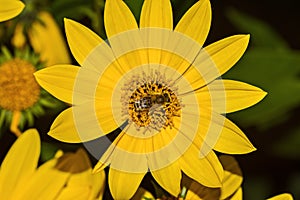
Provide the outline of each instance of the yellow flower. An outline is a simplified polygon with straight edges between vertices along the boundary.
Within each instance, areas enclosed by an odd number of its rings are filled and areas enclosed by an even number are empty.
[[[36,53],[40,54],[40,58],[42,62],[44,62],[46,66],[57,64],[64,64],[71,63],[68,50],[60,29],[58,25],[55,20],[50,13],[45,11],[42,11],[37,14],[35,19],[30,26],[25,28],[25,32],[28,36],[30,43],[32,47]],[[12,39],[13,45],[18,48],[22,48],[26,43],[26,38],[24,34],[24,24],[28,26],[26,21],[23,22],[21,17],[19,22],[16,26],[14,35]],[[24,20],[27,18],[24,16]]]
[[[17,0],[0,0],[0,6],[1,4],[0,11],[0,22],[10,19],[16,16],[20,13],[21,13],[25,6],[21,1]]]
[[[39,199],[56,200],[79,199],[85,200],[98,198],[102,199],[103,188],[105,179],[105,175],[104,171],[99,174],[93,175],[91,172],[92,170],[88,159],[86,153],[80,150],[74,154],[65,154],[60,157],[52,159],[37,168],[40,152],[40,140],[38,132],[34,129],[29,129],[19,137],[10,149],[2,163],[0,171],[0,189],[1,199],[10,200],[22,200],[26,199],[35,200]]]
[[[260,101],[267,94],[260,89],[239,81],[223,80],[218,78],[227,71],[240,59],[248,45],[249,35],[237,35],[229,37],[202,48],[210,27],[211,19],[211,9],[209,0],[201,0],[188,10],[173,30],[172,8],[169,0],[154,1],[145,0],[142,8],[139,28],[132,13],[122,0],[107,0],[104,12],[104,20],[108,42],[104,41],[92,31],[77,22],[66,19],[65,26],[68,42],[73,55],[82,68],[70,65],[58,65],[36,72],[35,76],[40,85],[59,99],[73,105],[58,116],[50,128],[49,135],[61,141],[74,143],[88,141],[104,136],[118,128],[122,130],[111,143],[107,137],[102,140],[110,145],[94,169],[95,173],[110,165],[108,180],[111,193],[115,199],[128,199],[133,196],[145,174],[149,170],[157,182],[172,195],[177,196],[180,190],[181,171],[198,182],[209,187],[220,187],[223,174],[223,169],[212,149],[225,153],[242,154],[256,150],[241,130],[223,115],[246,108]],[[96,149],[88,145],[89,150],[95,157],[99,156]]]
[[[40,88],[33,75],[36,70],[43,68],[43,64],[39,60],[39,56],[33,53],[27,48],[20,50],[15,50],[14,54],[11,54],[7,48],[3,47],[0,57],[0,131],[1,133],[5,132],[6,126],[8,125],[13,133],[19,136],[25,125],[30,126],[34,125],[34,117],[38,117],[45,114],[45,109],[50,108],[58,110],[62,108],[62,103],[55,99],[44,90]]]
[[[281,194],[267,199],[268,200],[293,200],[293,199],[292,195],[288,193],[283,193],[285,194]]]
[[[218,188],[212,188],[206,187],[192,180],[185,176],[182,181],[182,185],[188,189],[185,198],[187,200],[191,200],[214,199],[221,199],[219,200],[227,199],[231,199],[242,200],[242,191],[241,186],[243,179],[241,170],[237,162],[233,157],[224,155],[219,157],[221,163],[224,169],[224,176],[222,182],[222,187]]]

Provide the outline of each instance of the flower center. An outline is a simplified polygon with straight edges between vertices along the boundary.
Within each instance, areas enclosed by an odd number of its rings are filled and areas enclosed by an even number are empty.
[[[17,58],[17,59],[10,60],[5,62],[0,65],[0,107],[8,110],[15,111],[20,111],[29,108],[35,104],[38,100],[40,95],[40,88],[35,79],[33,74],[36,70],[32,64],[27,61],[23,60]]]
[[[130,79],[128,83],[124,85],[123,89],[125,88],[122,100],[124,109],[123,108],[123,113],[129,118],[129,122],[133,122],[138,131],[141,127],[145,127],[146,129],[159,131],[163,128],[165,129],[168,127],[172,128],[174,125],[174,117],[180,117],[181,109],[180,102],[176,95],[176,88],[169,85],[170,81],[157,71],[148,75],[144,73],[140,76],[135,76]]]

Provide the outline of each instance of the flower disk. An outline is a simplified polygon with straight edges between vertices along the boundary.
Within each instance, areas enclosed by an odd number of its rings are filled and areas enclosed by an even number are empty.
[[[0,107],[7,110],[14,111],[21,111],[31,107],[38,101],[40,94],[40,87],[37,83],[33,75],[36,69],[30,62],[16,58],[17,59],[10,60],[3,63],[0,67]]]

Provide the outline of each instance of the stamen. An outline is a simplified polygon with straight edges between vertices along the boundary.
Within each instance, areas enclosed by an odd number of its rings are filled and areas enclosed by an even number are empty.
[[[124,87],[121,89],[125,92],[121,95],[122,107],[123,105],[122,114],[133,123],[138,131],[142,127],[143,127],[149,130],[155,130],[159,131],[163,128],[166,129],[167,127],[171,128],[174,127],[173,117],[180,117],[181,107],[179,99],[177,97],[176,92],[177,88],[169,85],[170,81],[166,79],[165,75],[160,73],[157,69],[147,74],[144,71],[140,76],[136,75],[132,77],[130,82],[124,84]]]

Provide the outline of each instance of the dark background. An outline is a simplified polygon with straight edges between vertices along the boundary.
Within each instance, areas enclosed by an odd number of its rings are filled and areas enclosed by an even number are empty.
[[[266,128],[262,129],[256,124],[245,124],[232,114],[227,115],[228,118],[233,120],[246,134],[257,149],[257,151],[250,154],[235,156],[239,162],[243,172],[244,178],[243,189],[245,200],[255,200],[264,199],[285,192],[289,192],[293,194],[295,199],[300,199],[300,157],[298,157],[300,150],[300,146],[294,146],[293,149],[299,153],[294,156],[288,157],[278,153],[274,148],[278,142],[289,136],[293,130],[300,130],[299,124],[300,101],[298,106],[289,107],[287,111],[288,114],[280,119],[274,124]],[[265,0],[261,1],[257,0],[211,0],[213,17],[211,30],[207,40],[206,45],[228,36],[241,33],[249,33],[247,32],[242,32],[228,19],[228,10],[234,9],[264,22],[272,27],[288,44],[292,51],[298,51],[300,48],[300,22],[299,1],[293,0],[277,1]],[[72,149],[78,147],[57,142],[46,135],[51,123],[55,117],[56,114],[37,119],[36,126],[39,130],[43,141],[54,143],[60,148],[65,149]],[[193,0],[173,0],[173,6],[175,23],[177,23],[182,15],[195,1]],[[3,134],[0,141],[0,159],[1,161],[16,137],[11,134]],[[249,50],[256,49],[256,46],[250,42]],[[90,22],[83,18],[82,22]],[[61,21],[60,16],[57,21]],[[271,47],[267,51],[272,51]],[[231,69],[234,73],[235,68]],[[300,72],[299,70],[298,78],[299,79]]]

